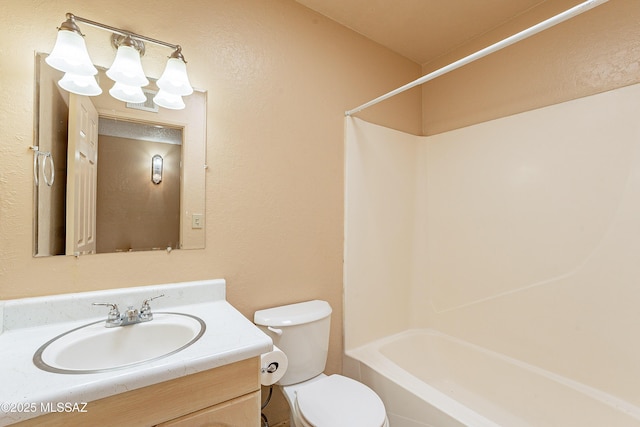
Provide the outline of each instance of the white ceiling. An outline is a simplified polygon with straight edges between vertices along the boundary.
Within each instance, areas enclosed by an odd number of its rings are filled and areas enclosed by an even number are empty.
[[[436,58],[493,29],[528,10],[544,2],[546,0],[295,0],[298,2],[420,64],[425,64]]]

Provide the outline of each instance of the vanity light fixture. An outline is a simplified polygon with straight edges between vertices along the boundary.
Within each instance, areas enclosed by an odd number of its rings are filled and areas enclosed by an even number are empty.
[[[160,184],[162,180],[163,170],[163,160],[162,156],[158,155],[154,155],[152,158],[151,181],[155,184]]]
[[[159,106],[170,109],[182,109],[186,107],[181,97],[194,93],[190,84],[186,70],[186,64],[179,45],[167,62],[164,72],[160,78],[156,83],[160,90],[153,100]]]
[[[160,88],[160,91],[154,96],[153,100],[156,105],[169,109],[179,110],[185,108],[184,102],[181,96],[172,94]]]
[[[58,83],[65,90],[82,95],[95,96],[102,92],[95,80],[97,70],[91,62],[82,33],[75,22],[80,22],[112,32],[112,44],[118,49],[112,65],[105,74],[116,83],[109,92],[115,98],[125,102],[140,103],[146,100],[141,88],[149,84],[142,67],[140,58],[144,53],[144,41],[173,49],[162,76],[157,83],[160,90],[154,99],[159,106],[172,109],[181,109],[185,107],[182,97],[193,93],[186,70],[186,63],[180,46],[123,30],[67,13],[65,22],[59,27],[55,46],[45,61],[52,67],[66,73]]]
[[[146,101],[146,97],[143,92],[141,86],[132,86],[124,84],[119,82],[115,82],[114,86],[109,90],[110,95],[115,98],[121,101],[129,103],[141,103]]]
[[[163,74],[157,82],[157,86],[168,93],[183,96],[193,94],[193,89],[190,84],[186,70],[186,62],[182,54],[181,48],[179,45],[168,60]]]
[[[64,72],[70,72],[77,75],[90,76],[97,74],[97,70],[90,60],[84,39],[84,36],[75,22],[75,17],[71,14],[67,14],[67,20],[59,26],[56,42],[52,51],[45,61],[54,68]]]
[[[101,95],[102,91],[94,76],[87,76],[79,75],[69,72],[68,71],[58,83],[60,87],[70,92],[82,95],[91,96]]]
[[[144,73],[141,62],[141,55],[144,51],[142,42],[136,42],[129,35],[119,38],[112,38],[112,42],[117,48],[116,56],[112,65],[106,72],[107,77],[108,77],[116,82],[131,86],[141,87],[150,84]]]

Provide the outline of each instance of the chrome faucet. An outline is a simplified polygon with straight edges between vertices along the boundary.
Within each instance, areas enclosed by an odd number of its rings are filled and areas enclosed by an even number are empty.
[[[120,312],[116,304],[112,303],[93,303],[94,306],[106,306],[110,308],[107,318],[105,322],[105,327],[109,328],[113,327],[124,326],[150,321],[153,319],[153,316],[149,302],[155,299],[166,296],[163,294],[144,300],[140,309],[141,310],[136,309],[132,306],[128,306],[127,310],[123,313]]]
[[[122,325],[122,318],[118,309],[117,305],[112,303],[93,303],[92,305],[98,306],[98,305],[102,306],[106,306],[110,307],[110,311],[109,311],[107,319],[105,322],[105,327],[114,327]]]
[[[164,294],[162,294],[157,296],[144,300],[140,309],[138,317],[139,317],[140,321],[149,321],[153,319],[153,315],[151,311],[151,306],[150,308],[149,302],[155,299],[162,297],[164,297]]]

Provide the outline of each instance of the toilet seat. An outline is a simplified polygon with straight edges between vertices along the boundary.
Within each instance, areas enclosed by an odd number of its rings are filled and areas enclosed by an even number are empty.
[[[331,375],[299,389],[296,393],[296,408],[302,422],[310,427],[382,427],[386,425],[386,415],[384,404],[374,391],[365,385],[349,378],[339,375]]]

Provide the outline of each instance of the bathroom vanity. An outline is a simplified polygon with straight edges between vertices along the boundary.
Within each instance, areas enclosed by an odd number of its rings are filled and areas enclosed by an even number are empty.
[[[198,373],[119,394],[87,403],[85,408],[80,407],[77,412],[62,412],[46,414],[20,422],[15,426],[48,426],[127,425],[175,427],[189,426],[195,423],[202,425],[239,426],[259,426],[260,410],[259,357],[249,359]]]
[[[2,329],[0,336],[0,376],[4,385],[0,390],[0,425],[39,426],[78,425],[139,425],[182,426],[197,424],[228,426],[260,426],[260,355],[273,349],[271,340],[225,300],[225,280],[203,281],[13,300],[0,302]],[[173,313],[185,314],[202,320],[205,329],[195,341],[170,354],[115,367],[101,366],[93,371],[87,369],[94,361],[68,359],[66,369],[36,367],[34,356],[47,342],[97,325],[102,328],[108,309],[94,306],[92,302],[109,302],[121,307],[138,306],[144,299],[161,294],[165,296],[151,303],[156,316],[148,324],[158,328],[163,317]],[[115,326],[105,335],[126,334],[144,325]],[[128,343],[122,339],[113,351],[117,353],[126,352]],[[99,363],[109,363],[109,357],[100,357]],[[168,329],[163,337],[170,341],[171,333]],[[80,368],[74,371],[76,362]]]

